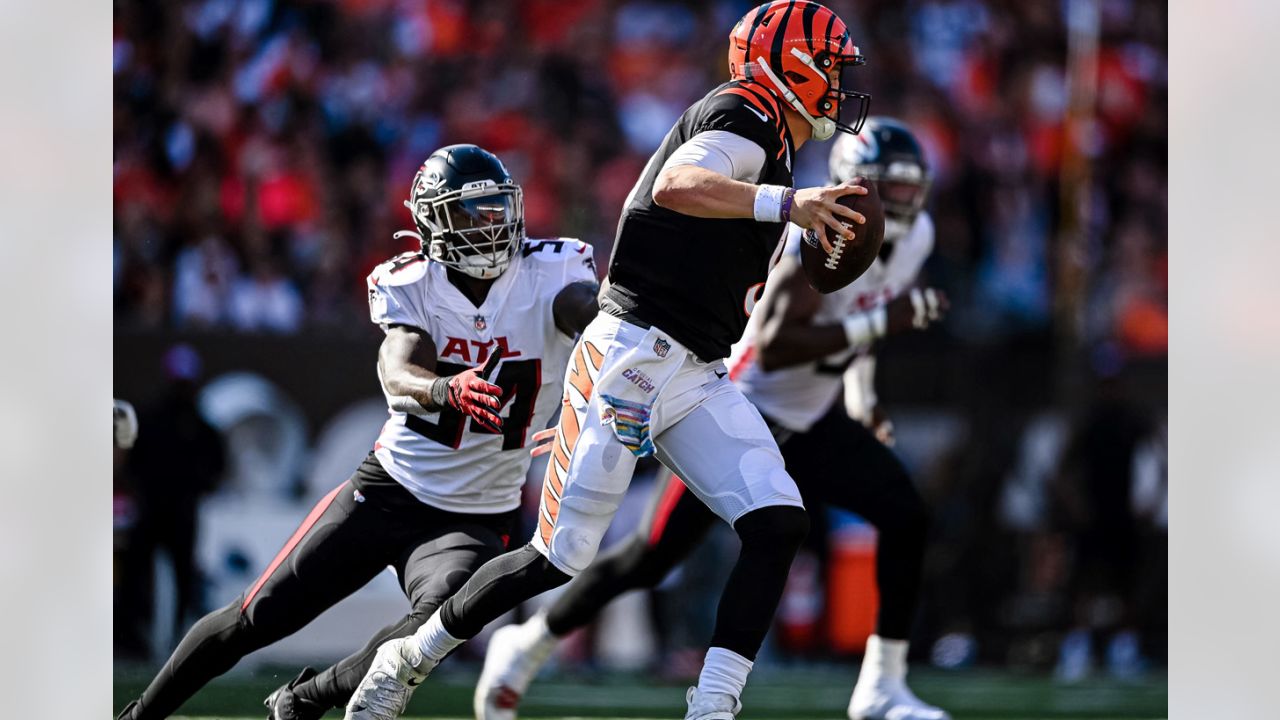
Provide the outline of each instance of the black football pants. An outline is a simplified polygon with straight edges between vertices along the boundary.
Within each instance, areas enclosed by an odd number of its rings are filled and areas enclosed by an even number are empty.
[[[840,402],[806,433],[795,434],[775,429],[787,470],[798,485],[815,528],[813,534],[818,537],[823,503],[854,512],[878,528],[876,574],[881,601],[876,634],[889,639],[907,639],[918,600],[921,573],[929,521],[926,506],[897,456],[860,423],[848,417]],[[607,552],[569,585],[548,612],[547,623],[552,632],[561,636],[590,622],[609,601],[628,590],[654,587],[691,552],[718,518],[672,474],[665,474],[637,531]]]
[[[410,635],[484,563],[505,550],[516,512],[494,515],[468,515],[446,512],[423,504],[388,475],[371,453],[348,481],[344,482],[317,504],[264,573],[245,593],[228,605],[197,621],[139,700],[120,715],[138,720],[168,717],[205,684],[230,669],[243,656],[296,632],[324,611],[366,584],[387,566],[393,567],[411,604],[410,613],[378,632],[363,649],[294,688],[295,694],[328,707],[343,706],[372,663],[377,647],[387,639]]]

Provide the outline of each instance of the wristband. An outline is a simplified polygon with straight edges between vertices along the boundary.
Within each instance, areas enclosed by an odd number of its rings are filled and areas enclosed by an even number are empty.
[[[448,406],[448,398],[449,386],[452,376],[441,376],[433,380],[430,390],[431,400],[435,410],[442,410]]]
[[[886,314],[883,305],[872,310],[847,316],[842,322],[843,329],[850,347],[862,347],[870,344],[884,335],[887,322]]]
[[[789,222],[793,205],[795,192],[793,188],[786,188],[783,197],[780,214],[782,222]]]
[[[784,186],[763,184],[758,186],[755,196],[753,210],[754,219],[759,222],[776,223],[782,221],[782,207],[785,194],[790,189]]]

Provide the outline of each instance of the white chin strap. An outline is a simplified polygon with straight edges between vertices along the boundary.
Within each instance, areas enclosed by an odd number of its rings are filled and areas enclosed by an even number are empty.
[[[807,111],[798,97],[791,89],[787,87],[768,65],[763,57],[757,57],[756,62],[770,81],[786,100],[812,127],[812,138],[818,141],[824,141],[830,139],[836,132],[836,124],[834,120],[824,117],[816,118]],[[796,48],[792,48],[791,52],[799,58],[818,75],[822,81],[826,83],[826,76],[818,70],[810,57]]]

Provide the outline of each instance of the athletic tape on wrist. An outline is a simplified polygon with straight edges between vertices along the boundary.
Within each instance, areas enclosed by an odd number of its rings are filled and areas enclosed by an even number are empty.
[[[925,300],[922,292],[917,288],[912,288],[909,294],[910,300],[914,311],[912,325],[917,329],[925,329],[928,325],[927,312]]]
[[[452,376],[441,376],[433,380],[430,388],[430,392],[432,403],[437,410],[442,409],[448,406],[449,382]]]
[[[870,345],[878,338],[883,336],[886,323],[885,310],[881,307],[871,311],[856,313],[845,317],[841,324],[850,347],[862,347]]]
[[[785,193],[790,189],[784,186],[763,184],[758,186],[755,196],[753,209],[754,219],[759,222],[769,222],[774,223],[782,221],[782,206]]]

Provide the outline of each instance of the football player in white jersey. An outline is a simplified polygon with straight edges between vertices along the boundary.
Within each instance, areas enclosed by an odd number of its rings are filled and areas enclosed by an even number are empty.
[[[591,565],[641,457],[652,455],[679,471],[690,487],[740,538],[740,549],[719,603],[712,637],[697,684],[687,691],[685,720],[733,720],[741,709],[741,694],[770,625],[793,559],[810,527],[801,496],[762,417],[730,380],[724,362],[748,322],[743,307],[782,252],[787,221],[821,230],[821,244],[831,250],[828,229],[851,242],[868,218],[836,201],[842,196],[869,192],[858,185],[795,189],[791,170],[795,151],[811,140],[827,140],[838,131],[857,132],[870,96],[845,88],[842,70],[863,64],[864,58],[837,14],[813,0],[774,0],[749,10],[729,33],[729,78],[683,112],[649,160],[623,206],[597,318],[585,329],[571,364],[543,491],[538,530],[530,544],[488,562],[410,638],[387,641],[347,706],[347,720],[391,720],[401,715],[417,685],[453,650],[521,602],[568,581]],[[840,106],[847,98],[860,104],[853,126],[838,122]]]
[[[946,299],[939,290],[912,288],[933,244],[933,225],[923,206],[931,180],[919,143],[902,124],[886,118],[871,117],[858,135],[840,136],[831,150],[831,182],[838,185],[860,175],[876,181],[887,217],[883,251],[866,273],[842,290],[823,296],[810,288],[798,263],[801,230],[793,225],[786,255],[772,275],[743,337],[735,346],[729,362],[731,378],[767,420],[808,508],[830,505],[858,512],[878,528],[877,579],[881,602],[876,634],[869,638],[866,657],[847,712],[852,720],[943,720],[948,714],[917,699],[905,684],[907,640],[916,605],[928,523],[927,509],[902,465],[887,445],[892,442],[891,427],[878,410],[872,390],[872,344],[881,336],[926,328],[946,311]],[[513,720],[522,694],[559,639],[591,621],[608,602],[626,590],[655,586],[696,546],[717,517],[672,474],[661,481],[639,530],[578,577],[548,610],[525,623],[501,628],[494,634],[475,696],[476,720]],[[842,374],[849,389],[849,409],[841,400]]]
[[[330,492],[310,513],[260,578],[235,601],[198,621],[142,696],[122,711],[120,718],[167,718],[208,681],[231,668],[242,656],[295,632],[390,565],[412,605],[410,613],[383,629],[360,651],[318,674],[309,668],[265,701],[275,720],[311,720],[345,704],[385,639],[409,635],[484,562],[506,550],[528,465],[530,434],[547,425],[560,398],[565,367],[575,338],[597,313],[597,281],[591,247],[572,239],[529,240],[524,235],[522,192],[497,157],[474,145],[453,145],[434,152],[416,173],[409,201],[422,251],[403,254],[377,267],[367,279],[371,319],[386,331],[376,367],[391,413],[371,453],[349,479]]]

